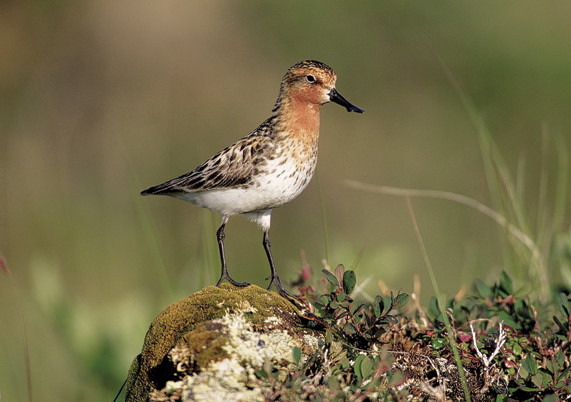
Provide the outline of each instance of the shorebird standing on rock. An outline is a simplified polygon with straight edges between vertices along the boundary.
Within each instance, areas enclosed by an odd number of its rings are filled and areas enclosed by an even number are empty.
[[[231,278],[228,272],[224,250],[225,226],[231,216],[241,214],[256,222],[263,231],[263,244],[271,269],[271,279],[268,289],[275,285],[280,294],[287,298],[297,298],[285,289],[276,270],[270,247],[269,233],[272,210],[294,199],[305,189],[314,174],[317,158],[321,106],[331,101],[343,106],[350,112],[364,113],[363,109],[356,107],[339,94],[335,88],[336,74],[333,69],[323,63],[313,60],[308,60],[297,63],[288,70],[281,82],[279,95],[270,117],[252,132],[216,154],[192,171],[179,177],[144,190],[141,195],[168,195],[220,213],[223,217],[217,234],[222,270],[217,286],[225,279],[236,286],[248,286],[246,282],[238,282]]]

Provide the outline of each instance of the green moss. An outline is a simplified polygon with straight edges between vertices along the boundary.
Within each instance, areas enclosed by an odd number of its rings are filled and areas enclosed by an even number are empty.
[[[228,353],[222,348],[228,343],[228,339],[220,336],[220,332],[215,328],[208,328],[213,325],[203,324],[192,331],[185,334],[184,339],[189,348],[191,355],[195,357],[195,362],[197,367],[202,368],[206,367],[212,361],[220,360],[224,358],[228,357]]]
[[[210,286],[192,294],[187,298],[174,303],[165,308],[152,322],[146,335],[141,354],[135,358],[128,375],[126,386],[126,401],[134,401],[145,400],[151,387],[153,379],[150,374],[160,365],[167,354],[183,336],[198,327],[201,323],[222,317],[228,312],[243,312],[249,323],[263,325],[267,317],[276,316],[284,323],[289,323],[292,327],[299,323],[297,309],[289,302],[276,293],[265,290],[255,285],[241,288],[235,287],[229,284],[223,284],[219,287]],[[199,331],[194,334],[197,338],[192,341],[198,346],[201,340],[201,347],[207,346],[211,350],[200,352],[202,364],[222,356],[225,353],[223,349],[224,343],[223,339],[208,344],[212,339],[207,327],[204,331]]]

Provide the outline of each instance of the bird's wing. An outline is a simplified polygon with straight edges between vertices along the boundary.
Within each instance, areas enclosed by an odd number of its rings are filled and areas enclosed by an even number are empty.
[[[264,154],[270,151],[271,141],[267,127],[263,124],[252,133],[219,152],[192,171],[188,173],[143,191],[142,195],[155,194],[164,194],[184,192],[193,192],[219,188],[226,188],[239,186],[249,181],[253,173],[264,160]]]

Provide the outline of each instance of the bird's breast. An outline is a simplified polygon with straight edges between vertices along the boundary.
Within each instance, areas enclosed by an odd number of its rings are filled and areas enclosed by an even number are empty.
[[[258,193],[271,204],[278,206],[290,201],[299,195],[308,184],[314,173],[317,160],[317,146],[307,148],[290,143],[285,143],[275,149],[274,155],[266,160],[266,163],[259,167],[256,175],[252,178],[252,182],[249,187],[251,191]]]

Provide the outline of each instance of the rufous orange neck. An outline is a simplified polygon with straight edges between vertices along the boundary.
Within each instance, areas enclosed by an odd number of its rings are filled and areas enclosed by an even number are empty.
[[[304,99],[289,98],[286,102],[282,102],[280,106],[276,111],[279,116],[282,130],[288,133],[288,136],[295,138],[300,141],[312,144],[317,143],[319,137],[320,117],[320,113],[321,105],[308,102]]]

